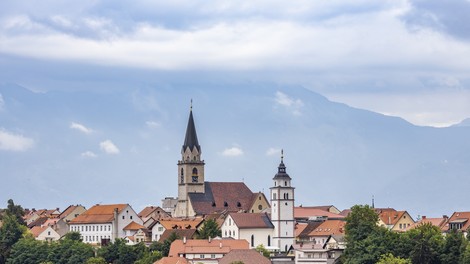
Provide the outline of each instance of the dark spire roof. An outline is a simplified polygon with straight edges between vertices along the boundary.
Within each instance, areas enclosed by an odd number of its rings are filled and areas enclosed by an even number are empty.
[[[200,154],[201,151],[200,146],[198,142],[197,135],[193,118],[192,109],[192,99],[191,102],[191,106],[189,118],[185,137],[183,148],[183,152],[185,151],[188,146],[192,152],[195,146]]]
[[[273,179],[291,179],[289,175],[286,172],[286,167],[283,162],[283,150],[281,150],[281,161],[278,167],[278,172]]]

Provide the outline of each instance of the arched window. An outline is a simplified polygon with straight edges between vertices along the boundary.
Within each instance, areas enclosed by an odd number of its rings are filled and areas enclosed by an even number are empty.
[[[251,247],[254,247],[254,235],[251,235]]]
[[[197,168],[193,168],[192,173],[192,181],[193,183],[197,183],[198,181],[198,172]]]
[[[285,186],[287,186],[287,181],[285,181]]]
[[[290,194],[286,193],[286,199],[289,199],[289,195]]]
[[[267,240],[267,245],[268,247],[271,246],[271,238],[269,234]]]
[[[180,182],[183,183],[184,183],[184,170],[185,169],[181,168],[180,177]]]
[[[192,176],[197,176],[198,174],[198,172],[197,168],[193,168],[192,172]]]

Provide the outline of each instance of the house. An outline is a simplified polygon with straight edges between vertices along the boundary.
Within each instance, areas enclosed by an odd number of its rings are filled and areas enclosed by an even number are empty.
[[[399,232],[403,232],[413,224],[416,222],[410,216],[407,211],[397,211],[392,208],[377,208],[375,210],[379,216],[379,220],[383,222],[378,224],[386,227],[390,230]]]
[[[181,151],[181,160],[177,162],[178,170],[177,178],[178,186],[178,199],[172,216],[175,217],[185,218],[197,216],[203,216],[214,213],[231,212],[249,212],[256,213],[263,212],[271,207],[269,202],[262,192],[254,193],[242,182],[211,182],[205,181],[205,172],[204,174],[205,163],[201,156],[202,152],[202,148],[199,144],[191,106],[184,142]]]
[[[36,222],[39,218],[57,218],[60,214],[59,208],[53,209],[41,209],[37,210],[33,208],[32,210],[26,209],[25,212],[25,216],[23,217],[27,226],[31,228],[34,226],[40,225],[39,222],[42,221],[46,221],[44,220],[40,220]]]
[[[448,220],[447,222],[442,229],[445,233],[449,232],[451,230],[458,230],[460,231],[466,236],[469,230],[470,226],[470,220],[469,222],[470,216],[470,212],[454,212]]]
[[[184,257],[190,263],[194,263],[213,264],[218,263],[219,260],[231,251],[237,249],[249,249],[249,245],[247,241],[243,239],[242,240],[230,239],[218,239],[198,240],[194,240],[185,239],[181,240],[175,240],[171,245],[169,253],[169,257]]]
[[[298,225],[305,225],[299,233],[298,236],[296,233],[296,240],[301,242],[305,242],[310,241],[310,233],[316,229],[319,225],[323,223],[323,221],[310,221],[307,223],[301,223]]]
[[[443,217],[439,218],[429,218],[425,216],[421,216],[423,217],[418,221],[408,227],[407,227],[406,231],[416,228],[424,224],[430,224],[437,227],[442,230],[448,222],[449,217],[445,215]]]
[[[169,230],[165,230],[163,234],[160,237],[159,242],[163,242],[168,239],[170,238],[170,237],[173,233],[176,234],[177,237],[181,239],[183,238],[192,239],[196,239],[197,237],[197,229],[167,229]]]
[[[193,218],[189,219],[183,218],[172,218],[168,219],[164,219],[157,221],[152,225],[148,227],[151,231],[152,235],[152,241],[160,241],[161,237],[166,230],[189,229],[198,229],[205,219],[201,218]]]
[[[259,245],[263,245],[269,250],[272,246],[272,241],[274,226],[266,213],[230,213],[226,218],[224,222],[221,227],[222,235],[224,237],[230,237],[236,239],[245,239],[250,243],[250,247],[254,248]]]
[[[69,205],[59,216],[59,218],[64,220],[67,224],[69,222],[87,210],[86,209],[84,206],[80,205]]]
[[[151,218],[155,220],[158,220],[171,217],[169,213],[168,213],[161,208],[157,206],[146,206],[142,211],[138,213],[138,215],[144,222],[145,223],[146,222]]]
[[[230,264],[234,263],[238,261],[243,263],[246,264],[271,264],[271,261],[255,250],[253,249],[234,249],[227,254],[219,260],[218,264]]]
[[[36,240],[46,241],[50,242],[59,240],[62,236],[54,230],[51,226],[34,226],[30,231],[33,236],[34,236]]]
[[[317,207],[304,207],[300,206],[298,207],[294,207],[294,217],[297,222],[305,222],[310,220],[316,220],[320,221],[328,219],[343,219],[345,216],[338,214],[340,213],[335,213],[338,209],[334,210],[335,212],[329,212],[331,211],[325,210],[329,208]]]
[[[136,213],[129,204],[115,204],[103,205],[97,204],[75,218],[69,222],[70,230],[80,233],[85,243],[94,244],[104,244],[113,241],[117,238],[126,238],[126,230],[123,229],[132,222],[142,225],[143,223]]]
[[[333,264],[341,255],[343,251],[342,249],[331,249],[316,243],[310,242],[302,243],[293,245],[292,248],[295,253],[295,264]]]
[[[185,258],[181,257],[163,257],[163,258],[155,262],[154,264],[189,264],[189,263]]]
[[[313,242],[323,247],[326,243],[328,239],[331,235],[344,235],[345,229],[344,231],[344,227],[346,223],[344,220],[326,220],[319,225],[308,234],[309,241]]]
[[[137,244],[137,243],[150,241],[151,239],[150,231],[144,226],[135,222],[136,221],[133,221],[123,228],[123,229],[125,233],[126,240],[128,241],[128,244]]]

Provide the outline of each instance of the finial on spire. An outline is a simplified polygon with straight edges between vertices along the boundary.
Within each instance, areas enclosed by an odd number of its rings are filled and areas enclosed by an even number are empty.
[[[283,153],[283,149],[281,149],[281,162],[283,163],[284,154]]]
[[[190,104],[190,111],[192,111],[193,105],[193,100],[191,97]]]
[[[372,195],[372,207],[374,210],[375,206],[374,195]]]

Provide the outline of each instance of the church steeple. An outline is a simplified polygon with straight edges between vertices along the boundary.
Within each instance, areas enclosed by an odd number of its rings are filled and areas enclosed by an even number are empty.
[[[281,150],[281,161],[278,167],[278,172],[273,179],[275,180],[278,179],[286,179],[291,180],[290,176],[286,173],[286,166],[284,164],[283,159],[284,157],[283,150]]]
[[[195,126],[192,111],[192,99],[191,102],[190,113],[187,127],[186,132],[184,143],[182,148],[182,152],[185,152],[188,146],[191,152],[196,148],[200,154],[201,151],[200,146],[201,145],[199,145]]]

